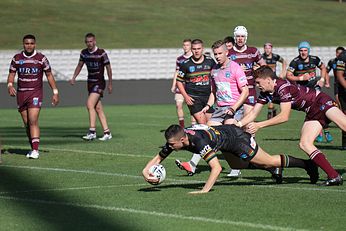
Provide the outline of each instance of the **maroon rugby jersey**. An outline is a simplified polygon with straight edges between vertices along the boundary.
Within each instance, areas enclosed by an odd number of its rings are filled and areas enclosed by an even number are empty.
[[[181,65],[181,63],[192,56],[192,54],[188,56],[185,56],[184,54],[179,56],[178,56],[176,60],[176,69],[178,72]]]
[[[35,51],[31,56],[26,56],[23,50],[22,52],[15,55],[12,60],[10,66],[9,73],[18,73],[17,90],[20,91],[42,91],[43,77],[43,72],[51,72],[51,68],[48,60],[44,54]]]
[[[83,49],[81,52],[80,57],[80,61],[84,62],[86,64],[88,72],[88,82],[104,82],[104,67],[110,63],[108,56],[104,49],[96,48],[97,49],[93,52],[89,52],[88,49]]]
[[[278,78],[274,80],[277,82],[274,88],[274,93],[261,92],[257,100],[257,103],[265,104],[271,101],[278,104],[282,102],[291,102],[293,110],[303,111],[308,112],[311,106],[315,102],[316,98],[319,93],[315,89],[307,87],[291,82],[287,80],[283,80]]]
[[[231,47],[233,48],[229,50],[228,56],[231,60],[237,62],[243,69],[247,77],[248,83],[250,88],[253,88],[255,85],[255,81],[253,77],[253,68],[254,64],[258,62],[262,57],[261,54],[257,48],[253,47],[247,47],[246,51],[240,52],[235,48],[237,47]]]

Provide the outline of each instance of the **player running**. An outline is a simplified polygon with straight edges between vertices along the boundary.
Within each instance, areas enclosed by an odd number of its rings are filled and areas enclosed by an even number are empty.
[[[264,44],[264,52],[262,55],[263,58],[268,66],[271,67],[274,72],[276,72],[277,62],[280,62],[282,65],[281,73],[280,73],[279,77],[283,79],[286,77],[286,71],[287,65],[285,60],[279,55],[272,52],[273,45],[269,42]],[[268,110],[267,119],[269,119],[275,116],[276,114],[276,110],[273,103],[269,102],[271,103],[268,103]]]
[[[95,34],[89,33],[85,35],[85,43],[88,48],[81,50],[80,58],[75,70],[73,76],[70,81],[71,85],[74,85],[76,77],[78,76],[84,64],[86,64],[88,72],[88,84],[87,84],[89,95],[87,101],[87,107],[89,114],[89,129],[88,133],[81,138],[88,141],[96,139],[96,117],[97,115],[103,128],[103,137],[99,138],[99,140],[104,141],[112,139],[112,135],[108,126],[101,99],[106,86],[104,75],[104,68],[106,68],[108,77],[108,93],[111,94],[112,92],[112,71],[110,62],[107,54],[105,50],[97,47],[96,44],[96,39]]]
[[[287,79],[291,81],[296,82],[301,85],[312,88],[314,88],[320,91],[323,86],[330,87],[329,79],[329,75],[327,73],[326,68],[324,64],[320,59],[320,58],[316,56],[310,55],[311,48],[309,43],[303,40],[298,46],[299,55],[290,62],[287,72]],[[333,138],[329,132],[328,127],[324,127],[324,131],[327,142],[332,142]],[[322,142],[323,138],[322,129],[316,139],[317,142]],[[321,77],[322,78],[318,79],[316,73],[316,68],[319,68],[321,71]]]
[[[192,56],[191,47],[191,39],[184,39],[183,42],[183,47],[184,54],[180,55],[176,60],[176,70],[174,74],[173,79],[171,90],[171,92],[175,94],[176,108],[179,124],[183,127],[185,127],[184,117],[184,113],[183,108],[184,98],[177,87],[176,83],[176,79],[182,62],[191,57]],[[191,123],[194,124],[196,123],[194,118],[195,117],[191,116]]]
[[[9,95],[17,97],[17,104],[19,113],[20,113],[26,129],[26,133],[32,150],[26,155],[27,158],[34,159],[38,159],[39,157],[40,131],[38,123],[43,97],[43,73],[45,73],[49,84],[53,91],[52,104],[54,106],[58,105],[59,99],[58,91],[56,84],[49,62],[46,56],[41,53],[36,51],[36,40],[35,36],[30,34],[23,37],[23,44],[24,50],[14,56],[11,62],[7,81],[8,91]],[[14,81],[16,73],[18,73],[17,90],[14,87]]]
[[[197,153],[207,162],[211,169],[209,177],[204,186],[201,190],[190,192],[191,194],[208,193],[213,186],[222,170],[222,168],[216,154],[219,151],[221,151],[230,165],[234,162],[229,160],[234,156],[249,165],[258,165],[264,168],[275,167],[291,168],[293,167],[305,169],[310,177],[310,183],[316,183],[318,179],[318,169],[311,160],[305,160],[286,155],[270,155],[260,148],[252,136],[241,129],[234,125],[225,125],[210,127],[204,125],[191,128],[184,129],[177,125],[171,125],[165,132],[166,143],[160,152],[151,160],[147,164],[143,170],[142,173],[146,181],[154,183],[158,182],[158,179],[151,177],[148,170],[152,165],[160,163],[175,150],[186,150],[193,153]]]
[[[344,131],[346,131],[346,116],[336,105],[332,98],[326,94],[318,90],[297,84],[278,78],[270,67],[264,66],[255,71],[256,82],[261,92],[253,111],[236,124],[241,127],[248,124],[248,128],[251,133],[255,133],[258,129],[286,122],[289,118],[291,109],[302,111],[306,113],[305,121],[301,130],[301,135],[299,145],[302,150],[307,154],[314,163],[327,173],[328,179],[322,184],[326,186],[342,185],[343,181],[341,176],[330,164],[323,153],[314,146],[314,140],[317,136],[322,128],[327,126],[330,122],[334,122],[338,126]],[[276,116],[268,120],[252,123],[259,114],[264,105],[270,101],[280,104],[280,113]]]

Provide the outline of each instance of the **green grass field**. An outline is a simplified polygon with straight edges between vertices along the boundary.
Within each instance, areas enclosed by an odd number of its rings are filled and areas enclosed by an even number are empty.
[[[84,47],[83,36],[88,32],[93,32],[97,35],[100,46],[107,48],[133,48],[180,47],[183,39],[187,37],[204,39],[208,48],[215,41],[233,33],[234,26],[245,25],[249,31],[248,43],[257,46],[262,46],[264,42],[270,41],[276,46],[296,46],[302,40],[309,40],[312,46],[336,46],[345,45],[346,31],[341,28],[346,28],[346,20],[344,20],[346,9],[346,2],[341,4],[336,0],[269,0],[263,1],[249,0],[245,1],[241,0],[194,0],[190,1],[178,0],[92,0],[63,0],[59,1],[49,0],[44,1],[34,0],[29,1],[19,0],[1,0],[0,5],[1,10],[0,19],[0,26],[2,30],[0,37],[0,49],[20,49],[23,35],[30,32],[38,36],[38,49],[67,49]]]
[[[149,159],[159,151],[158,147],[164,143],[163,134],[159,131],[176,122],[174,105],[137,106],[107,106],[105,109],[114,138],[108,142],[95,141],[87,143],[79,138],[86,132],[88,116],[85,108],[81,107],[43,109],[40,116],[41,138],[41,155],[39,160],[28,160],[24,156],[29,149],[19,115],[16,110],[0,110],[0,138],[5,152],[2,156],[3,162],[0,166],[0,216],[1,230],[178,230],[329,230],[344,230],[346,224],[345,215],[346,193],[345,186],[325,188],[310,184],[304,171],[292,169],[284,170],[285,177],[283,185],[276,185],[271,181],[269,173],[258,170],[243,170],[241,179],[237,180],[226,178],[228,168],[224,160],[222,164],[225,169],[211,192],[204,195],[189,195],[188,192],[201,188],[209,173],[207,163],[201,162],[197,175],[189,177],[175,166],[174,159],[188,160],[191,155],[186,152],[176,152],[163,162],[167,172],[167,178],[161,185],[154,187],[145,182],[141,176],[141,170]],[[257,138],[259,144],[270,153],[287,153],[300,157],[306,157],[298,147],[299,129],[303,120],[303,113],[293,113],[290,121],[280,126],[264,129],[258,133]],[[340,141],[340,131],[333,126],[330,131],[336,140],[330,144],[322,143],[318,147],[327,154],[329,160],[341,173],[345,173],[346,165],[345,151],[339,151]],[[322,181],[327,177],[320,171]]]

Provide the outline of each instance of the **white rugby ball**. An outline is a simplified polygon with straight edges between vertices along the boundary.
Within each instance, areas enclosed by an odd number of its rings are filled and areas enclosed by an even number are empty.
[[[166,171],[163,165],[159,164],[156,164],[154,165],[149,168],[149,172],[150,176],[155,178],[159,179],[158,183],[154,183],[148,182],[155,185],[157,185],[163,182],[166,176]]]

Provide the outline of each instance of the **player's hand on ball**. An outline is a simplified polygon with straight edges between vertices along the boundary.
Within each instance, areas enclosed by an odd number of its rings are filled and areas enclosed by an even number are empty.
[[[155,177],[151,176],[150,175],[147,179],[146,177],[146,181],[151,184],[155,185],[159,184],[159,179]]]

